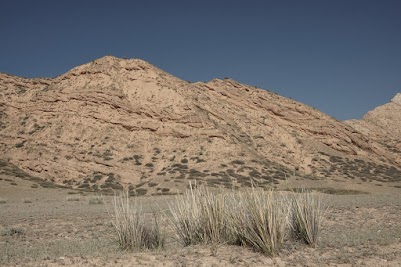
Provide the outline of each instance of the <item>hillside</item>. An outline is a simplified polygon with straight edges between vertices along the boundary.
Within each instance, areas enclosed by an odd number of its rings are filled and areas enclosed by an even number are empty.
[[[347,120],[345,123],[353,127],[367,136],[371,139],[379,143],[383,146],[387,148],[390,153],[396,158],[399,164],[401,164],[401,92],[392,98],[390,102],[378,107],[373,110],[368,112],[361,120]]]
[[[337,178],[388,181],[399,181],[401,174],[400,154],[394,151],[379,138],[374,138],[355,123],[343,123],[311,107],[262,89],[241,84],[231,79],[192,83],[181,80],[144,61],[136,59],[128,60],[107,56],[75,68],[64,74],[52,79],[27,79],[0,73],[0,150],[2,159],[32,175],[58,184],[85,189],[119,189],[126,186],[135,194],[174,193],[187,186],[189,179],[213,186],[235,187],[248,186],[268,186],[279,183],[292,175],[313,179]],[[400,132],[400,125],[392,124]]]

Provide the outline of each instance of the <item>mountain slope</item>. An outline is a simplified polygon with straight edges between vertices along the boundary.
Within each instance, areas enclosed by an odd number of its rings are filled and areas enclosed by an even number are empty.
[[[88,189],[120,189],[127,185],[136,194],[176,192],[185,187],[190,179],[213,186],[237,187],[254,185],[267,186],[285,179],[292,174],[323,179],[340,176],[354,179],[362,176],[368,179],[394,180],[400,173],[399,157],[377,142],[373,142],[366,136],[353,128],[303,104],[254,87],[241,84],[230,79],[221,80],[216,79],[206,83],[187,83],[141,60],[127,60],[110,57],[105,57],[77,67],[66,73],[53,79],[25,79],[0,73],[0,103],[1,135],[0,149],[5,159],[32,175],[61,184]]]
[[[344,122],[382,145],[387,148],[389,152],[393,154],[399,164],[401,164],[401,93],[398,93],[393,97],[389,103],[380,106],[369,112],[360,120],[349,120]]]

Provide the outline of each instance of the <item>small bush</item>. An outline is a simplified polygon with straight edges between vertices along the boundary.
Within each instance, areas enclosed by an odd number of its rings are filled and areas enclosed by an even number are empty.
[[[3,198],[0,198],[0,204],[6,204],[8,200]]]
[[[21,236],[25,234],[25,230],[21,228],[15,227],[12,227],[4,229],[1,233],[2,236]]]
[[[80,198],[75,196],[69,196],[68,198],[67,196],[67,201],[80,201]]]
[[[104,203],[103,198],[102,196],[90,196],[89,199],[89,204],[92,205],[102,204]]]
[[[320,195],[317,194],[310,191],[304,191],[300,193],[292,193],[292,228],[294,237],[313,247],[315,247],[317,243],[321,225],[324,215],[324,209],[322,208],[321,199]]]
[[[153,182],[149,182],[148,185],[150,187],[154,187],[158,185],[158,183]]]
[[[148,163],[144,165],[147,167],[152,168],[154,167],[154,164],[152,163]]]
[[[164,247],[165,239],[164,235],[161,231],[158,220],[156,216],[153,217],[153,223],[151,223],[147,220],[146,215],[142,210],[142,209],[137,202],[130,203],[128,191],[126,192],[114,197],[113,203],[114,213],[112,216],[112,223],[118,239],[119,247],[123,250],[157,249]]]

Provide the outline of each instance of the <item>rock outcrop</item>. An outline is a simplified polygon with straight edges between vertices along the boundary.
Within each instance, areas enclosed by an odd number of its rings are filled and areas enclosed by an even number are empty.
[[[345,122],[371,139],[379,143],[389,151],[399,164],[401,164],[401,93],[398,93],[393,97],[389,103],[380,106],[369,112],[360,120],[349,120]]]
[[[394,180],[400,178],[400,155],[392,152],[377,138],[372,140],[370,132],[355,122],[343,123],[313,108],[265,90],[241,84],[231,79],[216,79],[209,82],[190,83],[179,79],[142,60],[126,60],[108,56],[77,67],[64,74],[52,79],[26,79],[0,73],[0,145],[1,157],[30,174],[60,184],[87,189],[120,189],[127,186],[134,194],[146,194],[173,193],[182,189],[192,180],[212,186],[238,187],[243,186],[271,186],[293,174],[318,179],[340,176],[354,179],[362,176],[366,179]],[[400,125],[392,124],[394,134],[401,131]],[[400,97],[396,96],[391,104],[398,105]],[[374,113],[367,118],[376,118]]]

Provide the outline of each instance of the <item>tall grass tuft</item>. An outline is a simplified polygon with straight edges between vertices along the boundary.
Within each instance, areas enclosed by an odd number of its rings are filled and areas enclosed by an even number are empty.
[[[270,256],[277,255],[283,243],[288,231],[290,212],[290,207],[287,199],[284,195],[269,191],[253,190],[248,192],[231,195],[231,206],[228,221],[235,233],[239,243],[249,246],[254,249]]]
[[[178,238],[184,246],[198,244],[213,244],[226,243],[229,238],[230,234],[226,221],[226,195],[222,193],[215,193],[203,186],[201,186],[195,189],[190,185],[190,189],[184,194],[176,197],[176,201],[169,207],[172,216],[171,219],[172,224]]]
[[[316,246],[318,241],[318,237],[320,230],[321,225],[324,215],[324,210],[322,206],[321,195],[310,191],[302,190],[302,193],[292,193],[292,224],[293,235],[298,239],[302,241],[312,247]]]
[[[245,192],[223,191],[211,191],[205,187],[191,188],[184,195],[176,196],[176,201],[170,204],[171,221],[176,234],[179,240],[183,245],[206,244],[232,244],[248,246],[269,256],[274,256],[278,254],[286,239],[290,233],[312,246],[316,245],[323,214],[320,198],[311,192],[303,191],[298,194],[294,193],[290,194],[273,191],[266,191],[254,189]]]
[[[130,202],[128,191],[115,196],[113,200],[113,209],[114,211],[112,223],[118,237],[119,247],[124,250],[158,249],[164,247],[165,239],[164,235],[161,230],[158,219],[155,215],[151,218],[144,213],[140,205],[136,201]]]

